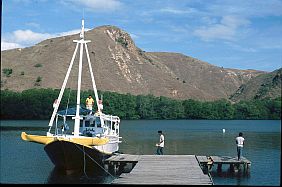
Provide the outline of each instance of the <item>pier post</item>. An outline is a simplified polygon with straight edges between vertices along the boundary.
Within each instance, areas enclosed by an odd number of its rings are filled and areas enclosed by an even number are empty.
[[[118,163],[113,166],[115,166],[114,169],[114,174],[117,175],[119,170],[119,167],[120,163],[118,161]]]
[[[213,165],[213,161],[212,161],[211,157],[207,157],[208,159],[207,166],[208,164],[208,171],[210,171],[211,170]]]
[[[122,171],[120,172],[124,173],[128,173],[132,170],[133,166],[133,163],[125,163],[127,164],[123,164],[122,167]]]
[[[207,174],[209,171],[209,165],[207,164],[202,164],[201,167],[202,165],[202,169],[205,174]]]
[[[249,173],[250,171],[251,164],[249,163],[247,163],[246,166],[246,172]]]
[[[116,169],[117,171],[116,167],[116,164],[112,162],[111,162],[108,168],[109,172],[112,174],[116,175]]]
[[[234,164],[234,172],[238,172],[240,169],[241,164]]]
[[[104,169],[107,171],[109,171],[109,164],[104,164]]]
[[[230,167],[229,168],[231,172],[234,172],[234,164],[230,164]]]
[[[222,164],[219,163],[217,167],[217,171],[222,171]]]

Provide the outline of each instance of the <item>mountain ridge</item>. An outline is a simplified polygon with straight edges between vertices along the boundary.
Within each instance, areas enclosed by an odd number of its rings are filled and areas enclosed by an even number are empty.
[[[281,77],[282,72],[282,68],[281,68],[266,74],[257,75],[259,76],[255,77],[254,77],[247,82],[246,84],[242,84],[239,88],[234,94],[230,96],[230,99],[235,102],[237,102],[241,100],[246,100],[259,99],[270,98],[274,99],[278,97],[281,97],[281,88],[282,80],[281,82],[282,76]]]
[[[125,94],[128,93],[135,95],[144,95],[151,94],[157,96],[164,96],[176,99],[191,99],[209,101],[215,100],[223,98],[228,99],[243,84],[245,84],[252,78],[262,74],[267,74],[267,72],[255,70],[243,70],[219,67],[213,65],[195,58],[178,53],[166,52],[146,52],[137,47],[128,33],[115,26],[105,25],[107,26],[100,26],[85,32],[85,39],[93,41],[87,45],[95,78],[98,89],[104,91],[112,91]],[[32,88],[61,88],[62,83],[75,47],[74,40],[79,38],[79,34],[70,35],[47,39],[31,47],[1,51],[2,56],[1,65],[1,89],[8,89],[16,91],[20,91]],[[87,63],[83,63],[83,78],[82,90],[87,90],[92,88],[90,75],[87,76],[88,67]],[[73,89],[77,89],[76,83],[78,75],[73,72],[79,68],[76,62],[67,86]],[[8,76],[3,73],[4,69],[12,69],[12,73]],[[79,61],[77,55],[75,61]],[[83,62],[87,61],[85,56]]]

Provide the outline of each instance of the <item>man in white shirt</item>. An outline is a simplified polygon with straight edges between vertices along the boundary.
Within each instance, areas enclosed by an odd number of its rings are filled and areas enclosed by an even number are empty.
[[[157,148],[157,154],[159,155],[163,155],[164,141],[164,136],[162,132],[163,131],[158,131],[158,133],[160,136],[160,138],[159,143],[156,144]]]
[[[237,150],[238,160],[240,160],[242,155],[243,147],[245,138],[244,140],[243,136],[242,138],[243,134],[244,133],[240,132],[238,137],[236,137]]]

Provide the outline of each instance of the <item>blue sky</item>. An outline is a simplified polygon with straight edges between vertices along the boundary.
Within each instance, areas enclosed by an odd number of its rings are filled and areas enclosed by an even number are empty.
[[[2,17],[1,50],[31,46],[45,39],[79,32],[82,17],[84,11],[85,27],[89,29],[104,25],[114,25],[124,30],[130,34],[138,47],[145,51],[166,52],[177,52],[196,58],[220,67],[242,69],[253,69],[267,71],[272,71],[282,67],[282,0],[168,0],[2,0]]]

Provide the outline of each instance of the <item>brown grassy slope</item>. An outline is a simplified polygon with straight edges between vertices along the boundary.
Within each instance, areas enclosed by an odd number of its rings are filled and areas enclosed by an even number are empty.
[[[282,72],[282,68],[281,68],[266,74],[262,74],[253,78],[245,84],[241,85],[239,89],[230,97],[230,99],[236,102],[240,101],[241,100],[247,100],[269,98],[274,98],[281,97],[281,83],[282,75],[281,77]]]
[[[239,88],[241,84],[245,83],[253,77],[267,72],[251,70],[226,69],[218,67],[194,58],[177,53],[155,52],[144,52],[135,45],[129,34],[114,26],[100,26],[85,33],[85,39],[92,42],[87,44],[97,87],[101,91],[112,91],[121,93],[142,94],[152,94],[156,96],[164,96],[177,99],[213,100],[223,98],[227,98]],[[18,91],[33,88],[59,88],[61,87],[76,45],[72,40],[79,39],[79,34],[54,38],[43,41],[34,46],[21,49],[6,50],[1,52],[1,89],[6,89]],[[83,65],[82,90],[92,89],[92,85],[87,62],[85,54],[83,61]],[[78,51],[74,66],[69,79],[67,86],[77,90],[77,77],[79,50]],[[2,72],[5,68],[12,69],[13,73],[8,78]],[[36,83],[37,78],[41,76],[41,81]]]

